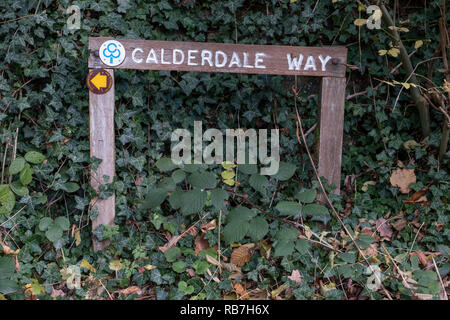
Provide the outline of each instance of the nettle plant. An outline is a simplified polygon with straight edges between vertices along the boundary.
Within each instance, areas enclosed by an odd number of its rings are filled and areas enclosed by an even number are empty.
[[[282,222],[275,230],[271,230],[274,234],[272,240],[275,257],[283,257],[292,254],[295,249],[301,251],[307,243],[299,238],[299,233],[297,229],[292,227],[294,220],[311,217],[310,221],[318,221],[325,224],[331,219],[327,207],[314,203],[318,192],[314,189],[303,189],[292,196],[285,196],[283,200],[274,205],[270,200],[263,209],[249,200],[249,195],[257,193],[262,196],[262,200],[272,198],[280,181],[287,181],[295,174],[296,168],[294,164],[286,162],[280,162],[279,171],[273,176],[260,175],[257,165],[246,164],[238,165],[225,162],[221,164],[223,169],[220,175],[200,165],[190,164],[178,167],[168,158],[162,158],[156,162],[156,166],[167,175],[147,194],[145,201],[139,207],[143,210],[154,210],[160,207],[164,212],[171,211],[179,211],[182,215],[187,216],[201,213],[209,215],[220,213],[221,220],[226,222],[221,236],[227,245],[240,242],[257,242],[263,239],[270,231],[270,223],[275,220]]]
[[[31,151],[26,153],[24,157],[16,157],[11,163],[8,169],[11,183],[7,184],[0,184],[0,214],[8,214],[13,210],[16,202],[16,195],[20,197],[28,195],[29,193],[28,185],[32,182],[34,171],[31,165],[38,165],[44,162],[45,156],[37,151]]]

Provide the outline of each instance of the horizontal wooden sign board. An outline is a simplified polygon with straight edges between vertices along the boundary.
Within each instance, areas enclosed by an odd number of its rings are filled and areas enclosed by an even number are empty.
[[[347,48],[343,47],[308,47],[265,45],[255,45],[212,43],[139,40],[115,39],[108,37],[89,37],[89,48],[91,52],[89,59],[89,68],[111,68],[157,70],[168,70],[260,74],[268,74],[331,77],[345,77]]]

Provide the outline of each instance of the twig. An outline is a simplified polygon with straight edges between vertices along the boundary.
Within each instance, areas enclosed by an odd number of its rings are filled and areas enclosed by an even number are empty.
[[[449,300],[447,295],[445,286],[444,285],[440,274],[437,266],[433,256],[432,255],[432,259],[435,269],[435,270],[438,276],[442,289],[442,292],[443,290],[445,300]]]
[[[308,155],[310,162],[323,194],[327,202],[335,216],[357,249],[359,253],[367,264],[369,268],[372,272],[374,276],[380,284],[384,292],[389,300],[393,300],[390,294],[384,286],[381,280],[366,257],[345,225],[331,202],[325,189],[322,183],[314,162],[306,142],[306,138],[303,129],[299,112],[297,106],[297,90],[295,86],[292,89],[294,93],[294,104],[298,123],[298,127],[300,130],[304,145]],[[300,144],[300,138],[297,133],[297,138]]]

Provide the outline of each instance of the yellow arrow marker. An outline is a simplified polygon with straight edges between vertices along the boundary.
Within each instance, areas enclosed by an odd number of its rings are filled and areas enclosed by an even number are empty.
[[[99,88],[106,88],[107,86],[107,76],[103,75],[102,75],[99,73],[95,75],[94,78],[91,79],[91,83],[99,90],[101,89]]]

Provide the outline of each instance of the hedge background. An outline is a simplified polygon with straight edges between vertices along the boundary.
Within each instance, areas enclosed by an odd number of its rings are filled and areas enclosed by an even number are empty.
[[[417,113],[408,93],[401,85],[378,84],[383,80],[405,82],[406,76],[401,67],[391,72],[400,61],[398,57],[379,55],[379,50],[389,50],[391,40],[385,31],[356,26],[353,20],[368,17],[364,6],[356,1],[241,1],[172,1],[108,0],[98,1],[6,0],[0,6],[0,97],[0,153],[2,164],[2,185],[18,180],[20,174],[12,175],[9,167],[14,159],[35,150],[46,157],[42,163],[30,165],[32,180],[27,186],[29,191],[19,190],[13,210],[0,216],[0,239],[2,243],[0,286],[1,297],[11,299],[58,299],[113,298],[182,299],[258,298],[305,299],[386,298],[384,290],[369,288],[371,274],[335,219],[319,222],[308,219],[301,223],[328,242],[337,252],[308,241],[301,249],[286,255],[272,254],[285,228],[278,220],[268,219],[269,229],[264,241],[246,238],[240,243],[249,247],[240,275],[225,269],[219,274],[216,266],[194,251],[217,246],[219,228],[206,228],[197,235],[186,235],[177,244],[178,251],[164,254],[158,248],[209,212],[197,227],[214,219],[219,224],[219,211],[205,208],[195,215],[184,215],[165,204],[149,210],[141,205],[149,192],[167,175],[156,166],[157,159],[169,155],[171,132],[178,127],[192,130],[194,120],[202,120],[204,128],[279,128],[282,160],[296,165],[295,174],[287,182],[272,178],[261,192],[248,183],[249,175],[241,174],[238,191],[249,194],[251,200],[275,216],[282,215],[274,207],[278,202],[295,198],[299,191],[317,189],[311,166],[302,147],[297,143],[292,91],[293,77],[124,70],[115,71],[116,181],[100,192],[101,198],[116,193],[116,227],[96,229],[95,236],[112,240],[112,246],[104,252],[92,252],[90,219],[97,213],[88,206],[95,193],[89,186],[89,170],[99,162],[89,157],[87,66],[89,36],[112,36],[117,38],[309,46],[344,45],[349,49],[348,64],[358,67],[348,69],[347,96],[366,90],[366,93],[346,101],[342,185],[342,196],[332,196],[333,202],[347,226],[355,232],[355,237],[365,233],[377,237],[359,240],[371,262],[383,271],[383,283],[394,299],[408,299],[420,293],[439,299],[441,284],[434,269],[427,264],[434,258],[445,281],[449,268],[448,198],[449,194],[448,151],[442,163],[437,158],[443,115],[431,109],[431,136],[423,141]],[[403,35],[408,52],[413,52],[417,39],[424,42],[411,57],[417,73],[430,79],[437,87],[444,88],[441,58],[418,64],[436,56],[440,41],[437,21],[442,15],[442,1],[400,1],[394,15],[410,30]],[[317,83],[311,79],[298,79],[303,124],[306,131],[316,123]],[[403,194],[390,183],[390,175],[400,167],[413,169],[418,181],[410,185],[411,193]],[[68,30],[65,9],[76,4],[81,10],[81,29]],[[72,265],[81,266],[81,289],[68,289],[64,280],[73,275]],[[394,256],[406,276],[419,282],[417,291],[406,288],[392,260]],[[241,246],[221,242],[224,260]],[[404,203],[415,191],[423,191],[427,201]],[[387,218],[390,232],[380,235],[376,221]],[[229,199],[226,211],[243,203],[233,197]],[[224,168],[213,166],[208,169],[218,176]],[[307,138],[312,147],[314,139],[313,132]],[[103,290],[99,278],[108,290]]]

